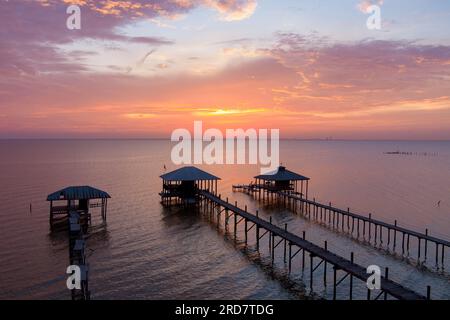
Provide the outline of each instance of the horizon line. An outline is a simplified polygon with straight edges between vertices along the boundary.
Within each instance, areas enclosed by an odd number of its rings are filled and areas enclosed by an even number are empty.
[[[70,140],[75,141],[93,141],[97,140],[110,141],[121,141],[119,140],[128,141],[132,140],[139,141],[160,141],[179,142],[177,141],[173,141],[169,138],[164,138],[154,137],[144,138],[132,137],[128,138],[124,137],[63,137],[65,138],[51,137],[44,138],[16,137],[4,138],[0,137],[0,141],[66,141]],[[380,139],[349,139],[343,138],[339,139],[337,138],[333,139],[321,138],[279,138],[280,141],[305,141],[328,142],[346,142],[344,141],[351,142],[450,142],[450,139]],[[196,141],[200,139],[190,139]],[[225,141],[229,139],[224,138]],[[209,142],[208,140],[203,142]],[[244,140],[248,140],[247,138]]]

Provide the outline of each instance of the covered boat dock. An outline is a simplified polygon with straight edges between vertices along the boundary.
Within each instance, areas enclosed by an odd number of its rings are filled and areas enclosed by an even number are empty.
[[[199,191],[202,190],[207,191],[213,194],[217,194],[217,182],[220,178],[202,170],[192,166],[186,166],[160,176],[163,181],[163,190],[159,193],[161,197],[161,203],[166,206],[175,205],[190,205],[198,203],[199,197]]]
[[[79,214],[82,221],[90,222],[91,218],[90,208],[101,208],[101,215],[104,221],[106,220],[107,206],[107,200],[112,197],[107,192],[88,186],[72,186],[60,190],[48,195],[47,199],[50,203],[50,225],[53,229],[54,225],[62,221],[66,221],[70,214]],[[96,202],[92,202],[92,200],[96,200]]]

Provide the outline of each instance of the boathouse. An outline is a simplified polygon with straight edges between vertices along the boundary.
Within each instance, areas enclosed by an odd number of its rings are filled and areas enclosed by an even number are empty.
[[[308,185],[310,178],[304,176],[294,172],[287,170],[285,166],[280,166],[276,171],[270,172],[266,174],[255,176],[255,185],[260,187],[271,192],[276,192],[283,191],[301,195],[303,197],[308,198]],[[300,189],[298,183],[300,180]]]
[[[62,221],[66,221],[70,215],[79,215],[81,221],[90,222],[91,218],[90,208],[101,208],[101,215],[104,221],[106,220],[107,206],[107,200],[112,197],[107,192],[88,186],[72,186],[60,190],[48,195],[47,199],[50,203],[50,226],[52,227],[56,224]]]
[[[174,204],[187,205],[194,204],[198,202],[200,190],[207,191],[213,194],[217,194],[217,181],[221,179],[209,173],[192,166],[183,167],[171,172],[161,175],[160,177],[163,181],[163,189],[160,193],[162,205],[170,205]]]

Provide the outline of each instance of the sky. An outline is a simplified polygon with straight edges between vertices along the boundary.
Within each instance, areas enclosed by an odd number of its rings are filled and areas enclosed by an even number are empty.
[[[202,120],[205,128],[280,129],[281,138],[313,139],[450,140],[450,0],[327,0],[317,1],[295,0],[72,0],[0,0],[0,138],[170,138],[171,132],[178,128],[193,129],[193,120]],[[70,16],[66,11],[71,4],[79,5],[81,29],[70,30],[65,23]],[[365,10],[373,4],[380,8],[381,30],[368,29],[366,22],[372,15]]]

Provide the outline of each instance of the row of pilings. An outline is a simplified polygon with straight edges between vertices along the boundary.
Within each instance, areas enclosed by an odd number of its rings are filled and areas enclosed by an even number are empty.
[[[314,198],[312,200],[304,198],[299,194],[283,191],[273,191],[267,190],[260,186],[250,185],[241,185],[233,187],[234,192],[238,190],[252,195],[264,203],[281,205],[295,213],[297,213],[308,219],[319,223],[326,226],[331,229],[346,234],[355,239],[359,240],[376,248],[381,248],[391,254],[410,258],[415,255],[417,265],[426,266],[426,262],[433,261],[435,270],[444,272],[448,260],[445,255],[446,249],[450,248],[450,242],[430,235],[428,228],[422,233],[399,226],[397,220],[392,224],[372,218],[372,214],[365,216],[351,212],[350,207],[345,210],[334,207],[331,203],[325,204],[317,202]]]
[[[227,231],[232,233],[237,240],[239,226],[243,225],[244,240],[245,246],[250,245],[251,237],[254,238],[254,246],[259,253],[263,254],[263,242],[267,242],[270,259],[273,267],[277,254],[276,248],[282,248],[283,261],[289,276],[293,273],[294,264],[300,260],[302,279],[305,275],[305,270],[309,270],[309,291],[311,295],[329,288],[331,281],[332,299],[338,299],[338,289],[347,290],[347,298],[351,300],[355,298],[361,299],[361,293],[365,291],[364,297],[370,300],[386,299],[417,300],[430,299],[431,289],[427,286],[426,295],[422,295],[402,286],[389,278],[389,268],[384,269],[384,276],[381,276],[379,289],[370,289],[367,285],[370,275],[365,268],[356,263],[354,254],[350,252],[350,259],[339,256],[328,250],[327,242],[321,247],[307,240],[305,231],[301,237],[288,231],[288,226],[280,227],[273,224],[271,220],[267,221],[260,218],[258,212],[254,214],[248,213],[247,208],[243,209],[238,207],[236,202],[232,204],[218,196],[207,191],[200,191],[201,199],[199,203],[199,210],[208,216],[210,220]],[[317,281],[318,273],[320,273],[321,281]],[[346,295],[339,293],[339,298]]]

